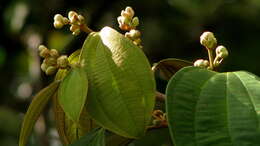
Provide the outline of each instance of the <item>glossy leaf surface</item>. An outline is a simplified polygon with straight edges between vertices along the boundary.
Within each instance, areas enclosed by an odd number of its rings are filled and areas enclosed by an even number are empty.
[[[55,81],[45,88],[41,90],[38,94],[36,94],[31,103],[24,117],[20,134],[19,142],[19,146],[25,146],[36,122],[49,100],[53,95],[56,91],[59,85],[59,81]]]
[[[147,59],[139,47],[135,45],[128,39],[116,31],[108,27],[104,27],[99,33],[91,33],[83,45],[82,59],[84,60],[85,64],[84,68],[89,78],[89,89],[87,103],[87,109],[92,118],[99,124],[108,129],[120,135],[131,138],[136,138],[144,135],[145,129],[151,118],[151,115],[155,100],[155,82]]]
[[[167,95],[167,115],[169,124],[169,128],[174,142],[176,146],[238,146],[259,145],[260,141],[260,132],[259,128],[260,124],[260,113],[259,115],[260,107],[260,82],[258,77],[247,72],[240,71],[238,72],[216,73],[205,69],[193,67],[188,67],[177,72],[173,78],[169,82],[166,93]]]

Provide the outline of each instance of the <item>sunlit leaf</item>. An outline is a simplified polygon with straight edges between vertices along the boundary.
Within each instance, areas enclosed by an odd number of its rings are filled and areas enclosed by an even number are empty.
[[[33,99],[24,117],[20,134],[19,142],[19,146],[25,146],[32,131],[35,123],[49,100],[53,95],[56,91],[59,85],[59,81],[55,81],[45,88],[40,91]]]
[[[169,82],[166,93],[167,95],[167,115],[172,138],[176,146],[232,146],[237,145],[242,146],[246,146],[250,145],[255,146],[260,144],[260,132],[259,128],[260,124],[260,113],[259,115],[260,107],[260,82],[258,77],[249,73],[241,71],[237,72],[218,73],[204,69],[195,67],[189,67],[183,69],[176,73],[172,79]]]
[[[92,118],[100,125],[119,135],[131,138],[135,138],[143,136],[147,125],[150,121],[155,99],[155,83],[153,75],[151,71],[149,63],[147,59],[140,48],[133,44],[132,41],[126,38],[116,31],[108,27],[104,27],[100,32],[90,34],[83,46],[82,59],[85,63],[84,68],[89,78],[89,89],[87,103],[87,109]]]
[[[58,94],[58,100],[61,106],[68,117],[72,120],[77,123],[79,121],[80,115],[85,104],[86,96],[87,98],[88,84],[88,80],[85,71],[80,67],[75,67],[74,69],[73,67],[65,77],[61,83],[59,87]]]
[[[84,136],[72,144],[68,145],[71,146],[105,146],[105,130],[103,129],[94,129],[88,133]]]

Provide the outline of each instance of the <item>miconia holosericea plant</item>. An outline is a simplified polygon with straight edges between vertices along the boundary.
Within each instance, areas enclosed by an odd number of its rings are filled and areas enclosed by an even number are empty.
[[[212,32],[204,32],[200,38],[200,42],[208,53],[208,59],[199,59],[193,63],[185,60],[170,58],[161,60],[151,67],[149,62],[142,50],[141,33],[137,28],[140,21],[131,7],[126,7],[118,18],[119,28],[126,33],[124,35],[110,27],[105,27],[98,31],[94,31],[85,24],[85,17],[71,10],[68,14],[68,18],[56,13],[54,17],[54,27],[60,29],[68,24],[73,35],[77,35],[82,32],[89,33],[81,49],[77,50],[70,55],[62,54],[53,48],[49,48],[43,45],[39,45],[39,54],[43,59],[40,69],[47,75],[55,75],[54,81],[35,95],[25,115],[20,133],[19,146],[26,146],[35,124],[47,103],[51,101],[55,120],[55,124],[60,140],[64,145],[76,146],[173,146],[260,146],[260,81],[258,77],[246,71],[226,72],[217,72],[218,68],[229,54],[227,48],[218,44],[217,40]],[[155,75],[168,82],[165,94],[156,91]]]

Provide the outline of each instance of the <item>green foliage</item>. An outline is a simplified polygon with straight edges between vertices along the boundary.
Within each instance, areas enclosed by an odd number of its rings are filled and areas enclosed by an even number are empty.
[[[142,136],[144,134],[146,127],[150,121],[151,115],[155,100],[154,98],[155,90],[155,84],[149,63],[141,50],[128,39],[116,31],[108,27],[104,27],[99,33],[93,33],[88,37],[83,46],[82,59],[85,64],[84,68],[89,77],[89,90],[87,102],[87,109],[92,118],[99,124],[108,129],[118,134],[126,137],[135,138]]]
[[[80,139],[72,144],[68,145],[71,146],[105,146],[105,130],[101,128],[102,129],[94,129],[88,133]]]
[[[259,78],[247,72],[242,71],[236,72],[219,73],[196,67],[187,67],[178,72],[169,82],[166,92],[167,98],[167,113],[170,131],[173,140],[176,146],[206,146],[210,145],[219,146],[229,146],[238,145],[242,146],[251,145],[258,145],[260,142],[259,120],[260,98],[260,85]]]
[[[68,12],[68,18],[56,13],[54,19],[54,28],[60,28],[66,25],[70,25],[70,30],[74,36],[82,32],[90,33],[86,39],[81,49],[77,50],[68,57],[60,54],[57,50],[48,48],[44,46],[39,47],[40,54],[44,59],[41,68],[47,75],[56,74],[54,82],[39,92],[33,100],[25,116],[20,135],[19,146],[25,146],[32,131],[34,125],[50,98],[52,98],[55,123],[61,141],[64,145],[73,146],[141,146],[145,145],[154,146],[172,146],[172,142],[177,146],[230,146],[237,145],[241,146],[254,145],[259,145],[260,141],[259,121],[260,101],[260,82],[257,76],[244,71],[220,73],[215,71],[229,54],[227,47],[217,45],[217,40],[212,32],[204,32],[200,38],[200,42],[208,52],[209,59],[199,59],[193,63],[188,61],[170,58],[159,61],[151,68],[148,60],[142,51],[141,32],[135,28],[139,23],[139,17],[134,17],[135,11],[130,7],[126,7],[117,19],[121,30],[127,31],[124,35],[109,27],[104,27],[101,31],[95,32],[86,26],[83,16],[73,11]],[[168,83],[165,95],[157,91],[154,76],[158,75]],[[180,3],[179,7],[187,6],[189,0]],[[53,70],[49,70],[45,65],[50,64]],[[191,12],[201,7],[190,8]],[[163,113],[165,104],[167,113]],[[208,2],[212,5],[216,2]],[[186,67],[192,65],[196,67]]]
[[[19,146],[25,146],[29,137],[38,118],[46,105],[51,97],[52,97],[59,85],[59,81],[55,81],[45,88],[40,91],[33,99],[32,102],[29,107],[26,114],[25,113],[24,119],[22,124],[22,128],[20,134],[19,142]]]
[[[77,123],[79,121],[80,115],[84,106],[87,97],[88,85],[88,81],[87,76],[83,69],[80,67],[74,67],[76,68],[72,68],[71,70],[66,76],[61,83],[59,87],[58,94],[58,99],[61,106],[65,112],[68,117],[72,120]]]

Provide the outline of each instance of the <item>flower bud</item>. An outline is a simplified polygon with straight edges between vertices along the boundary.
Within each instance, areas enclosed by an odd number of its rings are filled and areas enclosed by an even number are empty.
[[[213,33],[211,32],[204,32],[200,37],[200,43],[204,46],[209,49],[214,49],[216,47],[217,43],[217,41]]]
[[[139,25],[139,18],[138,17],[134,17],[132,20],[132,25],[135,27]]]
[[[49,56],[50,54],[49,55],[49,50],[45,47],[44,49],[43,47],[39,54],[41,57],[45,58]]]
[[[54,21],[63,21],[63,16],[60,14],[56,14],[54,17]]]
[[[141,35],[140,31],[134,29],[133,28],[130,32],[131,37],[134,39],[139,38]]]
[[[75,30],[80,29],[78,25],[71,25],[70,30],[72,32],[77,31]]]
[[[195,67],[201,67],[206,68],[210,65],[209,64],[208,60],[198,59],[200,60],[195,61],[194,64]]]
[[[62,19],[63,24],[69,24],[69,19],[65,17],[63,17],[63,21]]]
[[[40,45],[38,48],[38,49],[40,52],[45,49],[47,49],[47,47],[43,45]]]
[[[228,56],[228,52],[226,48],[223,46],[218,46],[216,49],[216,53],[219,58],[226,58]]]
[[[61,56],[57,59],[57,64],[59,68],[66,68],[68,66],[69,62],[68,61],[68,57],[65,55]]]
[[[46,63],[42,63],[40,67],[41,67],[41,70],[45,72],[47,70],[48,66]]]
[[[127,6],[129,7],[126,7],[125,12],[128,13],[129,17],[128,18],[132,19],[134,15],[135,12],[134,11],[131,7]]]
[[[78,19],[81,23],[84,22],[84,18],[85,19],[82,15],[78,15]]]
[[[51,57],[56,58],[60,55],[59,54],[57,50],[55,49],[51,49],[50,52],[49,52]]]
[[[53,24],[56,29],[59,29],[63,27],[64,25],[62,21],[54,21],[54,23]]]
[[[74,11],[69,11],[68,16],[69,20],[73,20],[71,19],[75,16],[73,15],[79,15]]]
[[[50,57],[46,58],[43,60],[43,64],[44,63],[49,66],[55,66],[56,64],[56,58]]]
[[[57,68],[53,66],[49,66],[46,70],[45,74],[46,72],[46,75],[53,75],[55,72],[56,74]]]

